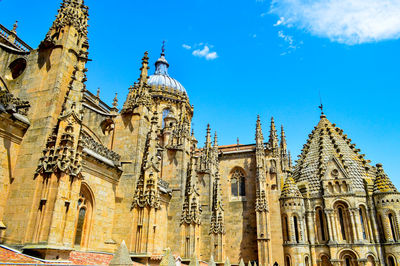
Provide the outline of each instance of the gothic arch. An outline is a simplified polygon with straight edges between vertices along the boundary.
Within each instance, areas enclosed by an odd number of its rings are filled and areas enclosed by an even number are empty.
[[[242,197],[246,196],[246,175],[247,177],[245,170],[241,167],[236,166],[230,171],[229,178],[231,186],[231,197],[235,198],[236,197]]]
[[[75,226],[75,232],[74,243],[75,247],[82,248],[86,248],[88,247],[91,228],[93,223],[93,213],[95,208],[94,194],[86,182],[82,182],[81,186],[78,200],[77,205],[77,216]]]

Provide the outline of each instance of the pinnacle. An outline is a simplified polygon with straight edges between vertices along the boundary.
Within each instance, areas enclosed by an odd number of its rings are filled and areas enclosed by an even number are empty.
[[[281,198],[296,197],[302,197],[302,196],[297,186],[295,181],[289,172],[288,176],[285,181],[284,185],[282,189]]]
[[[124,240],[123,240],[118,248],[115,253],[109,264],[109,265],[113,266],[117,266],[133,265],[133,263],[130,257],[129,252]]]
[[[382,164],[378,164],[380,163],[376,164],[377,171],[376,178],[374,182],[374,193],[397,192],[397,190],[389,178],[384,171],[383,168]]]

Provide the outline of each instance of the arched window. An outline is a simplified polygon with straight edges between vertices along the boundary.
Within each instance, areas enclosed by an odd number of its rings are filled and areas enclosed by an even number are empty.
[[[231,177],[231,192],[232,196],[236,197],[239,196],[245,196],[245,176],[243,172],[239,169],[235,169],[232,174]]]
[[[166,127],[165,126],[165,122],[164,121],[166,117],[172,113],[173,112],[169,109],[167,108],[163,110],[162,115],[162,128]]]
[[[379,231],[381,239],[384,241],[382,242],[386,242],[386,239],[384,229],[384,225],[382,220],[382,216],[380,215],[378,215],[378,221],[380,229]]]
[[[286,256],[285,262],[285,266],[291,266],[291,260],[289,256]]]
[[[375,260],[373,256],[369,255],[367,258],[367,264],[365,265],[370,266],[375,266],[376,264],[375,265]]]
[[[305,266],[310,266],[309,259],[309,258],[307,255],[305,258]]]
[[[350,215],[348,207],[345,202],[341,202],[337,204],[336,205],[336,214],[338,222],[339,228],[339,232],[342,240],[347,242],[351,242],[353,241],[352,232],[352,224],[350,221]]]
[[[343,240],[346,240],[346,229],[344,219],[345,219],[344,216],[344,212],[342,207],[338,207],[338,211],[339,219],[340,229],[341,235]]]
[[[300,241],[299,229],[298,220],[297,216],[293,216],[293,220],[295,233],[295,237],[296,243],[299,243]]]
[[[388,216],[391,230],[391,232],[393,241],[397,242],[397,231],[395,219],[394,215],[391,213],[390,212]]]
[[[91,218],[93,209],[93,200],[90,192],[88,188],[85,184],[82,184],[77,206],[78,210],[78,214],[76,226],[74,245],[80,247],[87,247],[89,236],[91,222]]]
[[[362,230],[364,240],[365,239],[369,239],[368,221],[366,213],[365,208],[364,206],[360,206],[359,209],[359,213]]]
[[[328,240],[327,234],[326,221],[325,216],[321,208],[319,206],[316,210],[316,222],[317,238],[319,243],[322,243]]]
[[[396,266],[396,262],[394,257],[393,256],[389,256],[388,259],[388,266]]]
[[[288,220],[287,216],[284,216],[283,219],[283,233],[284,241],[288,241],[290,240],[289,237],[289,231]]]
[[[324,266],[330,266],[332,265],[328,256],[327,255],[323,255],[321,258],[321,265]]]

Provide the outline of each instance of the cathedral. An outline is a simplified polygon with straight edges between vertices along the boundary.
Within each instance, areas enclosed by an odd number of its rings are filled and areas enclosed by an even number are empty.
[[[142,59],[136,61],[141,74],[129,89],[127,97],[120,106],[116,95],[111,107],[85,87],[89,45],[87,36],[88,9],[83,0],[63,0],[55,20],[36,50],[17,36],[17,24],[10,30],[0,24],[0,244],[44,260],[67,260],[72,251],[85,251],[94,254],[113,253],[124,241],[132,261],[147,265],[159,265],[167,247],[186,264],[193,258],[221,265],[346,265],[400,265],[400,195],[380,164],[372,166],[349,137],[322,112],[319,121],[306,140],[298,160],[292,165],[283,127],[277,129],[273,118],[266,123],[269,130],[263,133],[260,117],[255,118],[254,144],[218,145],[218,135],[207,126],[202,140],[195,139],[191,126],[194,109],[189,99],[190,91],[168,74],[169,66],[164,49],[155,63],[155,73],[149,73],[149,54],[145,52]]]

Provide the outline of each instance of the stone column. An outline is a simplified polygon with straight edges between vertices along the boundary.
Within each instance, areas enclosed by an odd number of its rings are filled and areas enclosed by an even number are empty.
[[[334,233],[336,241],[336,242],[340,242],[339,234],[338,230],[337,221],[337,215],[336,211],[333,211],[332,215],[334,227]]]
[[[373,243],[378,241],[374,241],[374,232],[372,224],[373,224],[375,219],[372,219],[371,216],[369,209],[367,210],[366,211],[366,220],[368,229],[367,236],[369,240],[369,242]]]
[[[353,242],[358,242],[359,240],[358,233],[358,229],[356,223],[354,214],[353,209],[349,209],[350,219],[351,225],[349,229],[351,230],[350,233],[352,233],[352,238]],[[348,242],[350,242],[349,240],[348,238]]]
[[[311,244],[315,244],[315,232],[313,226],[314,224],[315,226],[315,219],[314,221],[315,215],[315,211],[306,211],[306,216],[307,220],[306,225],[307,223],[308,239],[310,243]]]
[[[353,208],[349,210],[352,214],[354,222],[353,227],[355,231],[355,242],[362,242],[364,239],[363,234],[363,230],[361,220],[359,213],[359,209],[357,208]]]
[[[329,237],[329,242],[333,242],[334,230],[332,222],[329,218],[333,210],[331,209],[325,209],[326,221],[327,221]],[[324,230],[324,228],[321,229]]]

